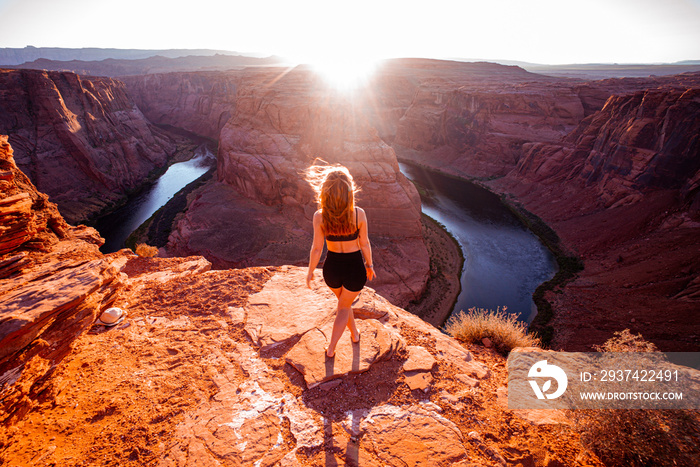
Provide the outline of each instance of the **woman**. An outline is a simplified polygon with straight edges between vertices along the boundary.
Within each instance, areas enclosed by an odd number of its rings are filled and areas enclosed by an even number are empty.
[[[373,280],[376,276],[373,266],[371,248],[368,236],[367,219],[364,210],[355,206],[354,202],[356,190],[353,179],[347,168],[338,165],[329,167],[312,167],[313,176],[309,179],[315,189],[319,208],[313,216],[313,225],[314,235],[306,281],[309,288],[314,277],[314,271],[320,259],[325,238],[328,251],[323,267],[323,276],[327,285],[334,293],[338,300],[336,315],[330,342],[326,350],[326,357],[334,358],[336,346],[346,327],[350,330],[353,343],[359,342],[360,336],[355,323],[351,305],[364,286],[367,280]],[[314,178],[320,182],[314,184]]]

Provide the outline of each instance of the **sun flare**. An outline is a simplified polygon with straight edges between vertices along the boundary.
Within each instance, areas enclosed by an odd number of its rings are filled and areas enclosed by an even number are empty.
[[[309,65],[332,87],[340,91],[347,92],[351,92],[364,85],[371,77],[374,73],[378,65],[378,60],[364,59],[350,59],[342,57],[333,59],[314,60]]]

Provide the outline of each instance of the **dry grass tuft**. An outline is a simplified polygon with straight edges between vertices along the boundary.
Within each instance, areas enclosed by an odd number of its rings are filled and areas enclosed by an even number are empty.
[[[135,253],[141,257],[155,257],[158,253],[158,248],[148,245],[144,243],[140,243],[136,245]]]
[[[583,443],[597,455],[608,466],[697,466],[697,456],[700,451],[700,417],[697,411],[683,410],[645,410],[623,409],[601,410],[578,410],[572,411],[574,423]],[[609,352],[653,352],[658,350],[654,344],[644,340],[641,335],[633,335],[628,329],[615,333],[613,337],[600,346],[595,347],[596,351]]]
[[[614,333],[614,337],[609,339],[601,346],[594,346],[594,349],[599,352],[657,352],[658,350],[655,344],[644,340],[641,334],[633,335],[628,328]]]
[[[461,312],[450,318],[444,327],[445,331],[454,337],[462,341],[481,345],[484,338],[491,340],[496,350],[505,355],[509,353],[514,347],[525,347],[540,346],[540,340],[527,333],[527,324],[517,320],[518,314],[506,313],[507,307],[498,307],[496,311],[479,308],[470,308],[468,313]]]

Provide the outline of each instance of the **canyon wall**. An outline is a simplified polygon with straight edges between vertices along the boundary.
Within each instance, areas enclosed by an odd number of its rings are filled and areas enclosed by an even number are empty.
[[[575,129],[581,120],[599,111],[610,97],[658,88],[684,90],[695,85],[698,74],[642,78],[623,78],[584,82],[576,79],[556,78],[527,72],[521,68],[490,63],[468,63],[405,59],[389,61],[373,79],[366,106],[372,114],[370,119],[385,140],[391,144],[400,158],[464,177],[489,178],[504,176],[516,167],[524,153],[523,146],[529,143],[557,143]]]
[[[6,135],[0,135],[0,187],[2,187],[2,221],[0,225],[0,255],[6,255],[24,247],[30,245],[39,250],[45,250],[66,236],[66,232],[70,229],[58,211],[55,204],[48,201],[48,196],[37,191],[34,186],[24,173],[17,168],[13,155],[13,150]],[[8,269],[2,275],[9,275],[12,271]],[[7,267],[12,263],[2,263]],[[26,253],[19,255],[23,259]]]
[[[539,183],[552,179],[557,180],[575,179],[587,187],[593,187],[600,201],[592,209],[603,207],[608,208],[640,201],[647,192],[659,190],[677,190],[681,197],[679,202],[684,203],[697,194],[700,181],[700,143],[697,139],[700,122],[700,89],[691,88],[684,90],[647,90],[628,95],[612,96],[603,109],[587,118],[563,140],[563,145],[529,144],[524,147],[525,155],[518,165],[515,173],[517,177]]]
[[[297,69],[281,75],[278,70],[259,69],[243,73],[238,89],[234,114],[221,131],[219,142],[218,181],[199,191],[184,217],[177,223],[168,248],[171,253],[205,254],[217,266],[260,264],[306,264],[311,243],[311,219],[316,206],[312,190],[302,173],[318,158],[347,166],[361,188],[357,203],[366,210],[379,279],[371,285],[396,303],[405,304],[419,297],[425,287],[429,261],[421,233],[419,196],[411,183],[401,174],[393,150],[381,140],[362,112],[352,101],[328,88],[309,70]],[[218,206],[216,200],[225,200],[225,207]]]
[[[169,155],[175,152],[175,144],[146,120],[130,98],[123,83],[107,78],[84,79],[72,73],[47,72],[30,70],[14,71],[0,70],[0,133],[8,134],[18,167],[28,175],[41,192],[47,193],[69,222],[76,223],[90,218],[123,199],[126,194],[139,187],[151,172],[165,165]]]
[[[610,97],[602,109],[583,120],[578,127],[559,143],[532,143],[524,145],[525,156],[506,178],[490,182],[492,187],[512,195],[556,230],[564,242],[585,260],[585,268],[563,293],[548,295],[556,311],[554,321],[555,345],[568,350],[586,350],[592,342],[602,342],[615,331],[628,327],[634,332],[640,332],[664,350],[695,350],[700,343],[700,329],[696,317],[700,304],[700,248],[697,241],[700,235],[700,76],[696,74],[694,86],[687,76],[673,85],[658,86],[644,91]]]
[[[149,120],[159,124],[168,125],[216,140],[219,138],[219,133],[235,110],[237,85],[240,79],[240,72],[204,72],[153,74],[142,76],[127,76],[118,78],[126,84],[130,96]]]
[[[476,176],[505,175],[517,162],[522,144],[529,141],[557,141],[571,130],[584,116],[584,109],[577,93],[567,81],[529,73],[520,68],[489,63],[467,63],[414,60],[399,60],[388,64],[377,79],[378,84],[398,83],[401,77],[405,86],[413,87],[410,101],[398,121],[382,126],[396,131],[388,138],[400,158],[435,167],[448,167],[452,172]]]
[[[417,93],[409,109],[399,123],[394,145],[401,156],[419,163],[427,162],[432,165],[447,165],[464,173],[482,177],[503,175],[512,169],[518,161],[521,146],[528,141],[557,141],[575,126],[583,116],[583,109],[577,95],[571,90],[552,91],[535,86],[524,86],[518,88],[495,90],[462,88],[445,90],[423,87]]]

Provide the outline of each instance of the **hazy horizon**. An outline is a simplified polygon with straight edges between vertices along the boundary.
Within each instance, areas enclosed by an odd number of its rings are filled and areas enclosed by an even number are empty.
[[[402,57],[505,61],[550,65],[587,64],[664,64],[700,60],[700,0],[591,0],[587,2],[552,0],[495,0],[487,4],[478,2],[437,0],[429,2],[387,0],[380,2],[357,0],[351,3],[310,0],[292,2],[277,0],[220,4],[211,0],[166,2],[71,0],[56,2],[44,0],[0,0],[0,13],[4,19],[0,37],[0,47],[137,49],[143,50],[194,49],[228,50],[244,54],[275,55],[297,62],[312,63],[327,60],[339,55],[347,59],[360,61]]]
[[[691,57],[673,62],[631,62],[627,63],[613,62],[596,62],[578,63],[574,62],[557,64],[505,59],[494,57],[431,57],[409,56],[398,56],[396,57],[389,57],[385,59],[408,59],[419,58],[452,61],[479,62],[490,62],[506,64],[520,64],[550,66],[554,67],[561,66],[632,66],[675,65],[700,65],[700,58],[695,59]],[[28,49],[67,50],[131,51],[138,52],[193,52],[198,53],[207,52],[207,56],[214,53],[235,56],[240,56],[262,58],[277,57],[277,54],[271,54],[238,50],[173,48],[158,49],[138,48],[96,47],[91,46],[77,47],[62,47],[49,45],[43,46],[28,45],[21,47],[0,47],[0,49],[24,50]],[[170,58],[196,56],[192,54],[167,55]],[[149,58],[156,55],[145,55],[141,58]],[[88,59],[74,59],[77,60],[92,61]],[[278,56],[282,59],[286,57]]]

